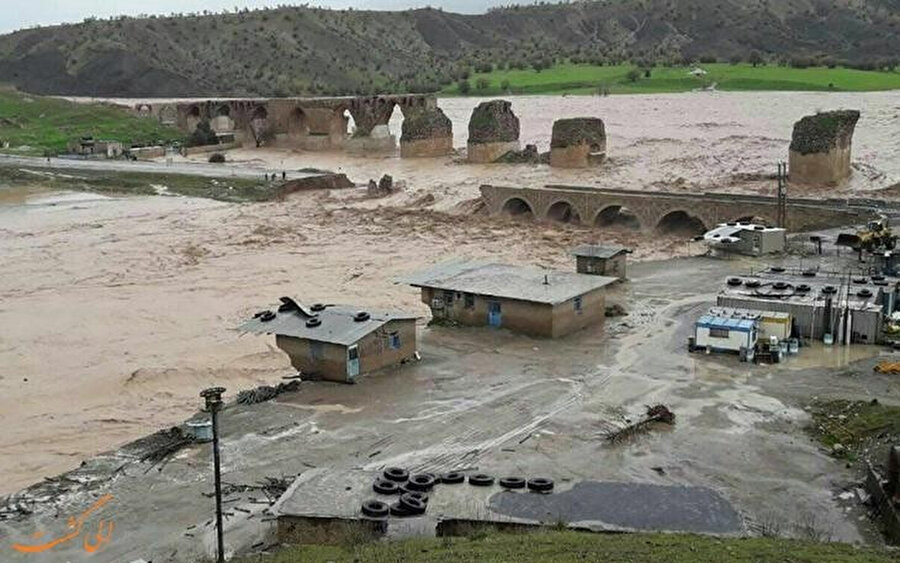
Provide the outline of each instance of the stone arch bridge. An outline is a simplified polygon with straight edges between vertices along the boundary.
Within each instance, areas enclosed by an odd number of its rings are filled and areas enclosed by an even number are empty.
[[[652,231],[672,225],[702,233],[720,223],[736,221],[752,221],[775,225],[777,221],[777,202],[775,197],[714,193],[684,193],[658,192],[552,185],[541,188],[524,188],[484,185],[480,189],[490,214],[505,214],[597,226],[619,224],[646,231]],[[849,200],[788,198],[785,227],[790,231],[804,231],[865,222],[877,215],[869,202],[855,204]]]
[[[407,118],[416,112],[437,109],[436,96],[429,94],[405,94],[356,97],[204,99],[138,103],[131,109],[140,115],[155,118],[163,123],[175,126],[187,134],[192,133],[201,121],[209,121],[213,131],[221,135],[233,134],[236,142],[247,144],[277,144],[312,150],[327,150],[344,148],[354,140],[368,148],[378,148],[378,143],[372,139],[390,139],[391,148],[395,147],[396,139],[391,136],[387,126],[396,106]],[[348,115],[352,117],[356,128],[352,138],[347,137]]]

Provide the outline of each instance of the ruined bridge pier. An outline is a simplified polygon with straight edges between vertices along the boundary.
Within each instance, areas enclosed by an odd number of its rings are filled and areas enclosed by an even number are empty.
[[[133,108],[138,114],[158,119],[162,123],[175,126],[188,135],[192,134],[201,122],[208,122],[212,130],[221,137],[233,137],[235,142],[248,146],[279,146],[314,151],[344,150],[358,154],[393,152],[397,146],[397,133],[389,130],[389,120],[398,106],[406,121],[436,112],[441,114],[434,95],[410,94],[356,97],[305,98],[270,98],[191,100],[158,104],[142,103]],[[414,156],[442,156],[447,153],[446,147],[439,150],[418,150]],[[429,131],[420,131],[414,140],[421,141],[429,136]],[[352,136],[347,134],[350,116],[356,126]],[[446,131],[436,131],[434,138],[444,140]]]
[[[698,193],[694,194],[607,189],[573,186],[547,186],[543,188],[524,188],[483,185],[480,191],[490,213],[534,218],[538,220],[551,220],[595,226],[613,225],[618,217],[627,217],[631,228],[652,232],[672,222],[691,226],[700,231],[709,229],[720,223],[735,221],[760,221],[774,226],[777,222],[777,203],[774,197],[713,193]],[[786,225],[789,231],[811,230],[864,222],[875,216],[875,212],[866,206],[852,206],[845,200],[788,199]]]

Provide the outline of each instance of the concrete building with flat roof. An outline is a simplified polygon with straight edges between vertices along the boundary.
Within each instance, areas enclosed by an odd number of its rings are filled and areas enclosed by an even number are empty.
[[[570,254],[576,257],[576,269],[578,273],[614,277],[622,280],[626,279],[626,259],[630,251],[624,247],[613,245],[605,245],[585,244],[571,250]]]
[[[403,362],[416,355],[416,316],[412,314],[370,310],[357,307],[318,304],[306,308],[287,298],[282,298],[282,304],[277,311],[262,311],[239,327],[241,331],[259,334],[275,334],[277,346],[289,356],[292,365],[306,378],[352,383],[359,376]]]
[[[605,314],[604,288],[618,280],[611,277],[564,272],[533,267],[474,261],[449,261],[404,278],[399,281],[421,289],[422,301],[430,307],[434,318],[469,326],[488,326],[508,328],[512,331],[534,336],[555,338],[569,334],[602,320]]]
[[[900,280],[881,276],[850,276],[843,274],[776,267],[751,276],[729,278],[725,287],[717,297],[717,306],[789,313],[792,318],[791,336],[821,340],[828,334],[837,343],[882,343],[884,319],[897,309],[898,303]]]

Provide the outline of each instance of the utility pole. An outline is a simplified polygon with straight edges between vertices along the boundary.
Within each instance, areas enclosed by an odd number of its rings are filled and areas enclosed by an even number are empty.
[[[787,192],[787,164],[781,161],[778,165],[777,182],[778,182],[777,193],[777,227],[786,228],[786,214]]]
[[[225,563],[223,530],[221,481],[220,468],[220,456],[218,434],[218,418],[217,414],[223,404],[222,396],[226,389],[222,387],[204,389],[200,394],[206,401],[206,408],[211,417],[213,442],[214,474],[216,506],[217,559],[217,563]]]

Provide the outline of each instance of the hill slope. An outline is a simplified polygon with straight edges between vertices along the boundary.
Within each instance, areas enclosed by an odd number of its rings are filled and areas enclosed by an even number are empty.
[[[507,8],[480,15],[461,15],[430,9],[384,12],[291,7],[223,14],[87,21],[83,23],[20,31],[0,37],[0,80],[35,93],[111,96],[258,95],[327,94],[439,89],[468,69],[493,64],[521,66],[569,57],[576,61],[617,62],[638,58],[663,62],[711,56],[727,59],[757,50],[769,59],[832,57],[841,61],[872,64],[897,57],[896,45],[900,43],[900,0],[605,0]]]

